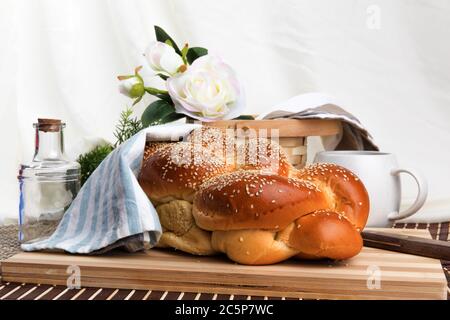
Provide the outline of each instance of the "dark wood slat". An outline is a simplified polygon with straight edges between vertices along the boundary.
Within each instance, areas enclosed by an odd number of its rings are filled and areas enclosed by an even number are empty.
[[[116,294],[111,300],[123,300],[130,294],[132,290],[120,289]]]
[[[200,300],[212,300],[212,299],[214,295],[215,294],[207,293],[202,293],[199,299]]]
[[[185,292],[183,297],[182,300],[192,300],[196,297],[197,293],[187,292]]]
[[[160,299],[164,293],[163,291],[152,291],[149,297],[148,296],[148,300],[160,300]]]
[[[37,285],[31,284],[26,284],[22,286],[21,286],[19,290],[16,291],[7,297],[3,299],[5,300],[17,300],[18,298],[29,290],[36,286]]]
[[[437,259],[450,260],[450,242],[422,238],[420,237],[410,236],[399,234],[391,234],[386,232],[369,230],[370,231],[363,231],[362,234],[365,246],[400,252],[417,255],[429,257]]]
[[[86,288],[86,290],[75,300],[87,300],[100,289],[96,288]]]
[[[1,295],[3,290],[6,289],[7,285],[7,283],[4,283],[0,281],[0,297]]]
[[[114,289],[106,288],[102,288],[102,291],[92,300],[105,300],[116,290]]]
[[[40,295],[50,288],[53,288],[53,286],[49,285],[40,285],[32,292],[28,294],[24,297],[23,296],[22,300],[33,300]]]
[[[177,300],[177,299],[181,292],[168,292],[168,293],[165,298],[164,300]]]
[[[0,299],[7,295],[7,294],[13,290],[18,287],[21,287],[22,285],[18,283],[11,283],[7,285],[0,291]]]
[[[218,294],[216,300],[229,300],[230,296],[231,295],[223,294]]]
[[[53,286],[53,289],[40,299],[41,300],[51,300],[57,296],[67,288],[63,286]]]
[[[234,300],[246,300],[247,298],[247,296],[243,295],[234,295]]]
[[[427,225],[429,224],[426,223],[419,223],[417,227],[417,229],[427,229]]]
[[[264,300],[264,297],[262,296],[253,296],[252,295],[251,300]]]
[[[149,291],[143,290],[136,290],[134,294],[130,297],[130,300],[142,300],[147,293]]]
[[[58,300],[69,300],[77,294],[82,288],[78,289],[70,289],[66,291],[63,295],[58,298]],[[64,290],[66,289],[65,287]]]
[[[413,223],[409,223],[411,224],[407,224],[405,227],[405,229],[417,229],[417,224]]]
[[[436,239],[437,237],[437,233],[438,225],[440,224],[436,223],[431,223],[433,224],[430,224],[428,229],[431,235],[432,239]]]
[[[450,222],[445,222],[447,223],[441,223],[441,228],[439,234],[439,240],[446,241],[450,240],[449,237],[449,228]]]

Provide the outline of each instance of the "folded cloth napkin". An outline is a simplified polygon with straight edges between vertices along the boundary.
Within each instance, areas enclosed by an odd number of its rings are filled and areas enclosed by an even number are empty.
[[[309,119],[340,120],[342,125],[342,130],[340,134],[336,136],[321,137],[325,150],[371,150],[378,151],[378,148],[369,132],[365,129],[356,117],[331,102],[331,99],[324,95],[319,93],[309,93],[294,97],[287,101],[276,106],[274,109],[279,109],[279,111],[274,111],[259,117],[265,119],[287,118],[298,119]]]
[[[83,186],[69,208],[65,213],[55,232],[48,238],[29,244],[22,244],[22,249],[26,251],[45,250],[64,250],[68,252],[82,254],[91,253],[96,254],[106,252],[115,248],[122,248],[128,251],[133,252],[154,246],[159,240],[162,230],[157,213],[155,209],[138,183],[137,178],[141,167],[146,140],[163,141],[179,141],[194,129],[201,126],[197,124],[172,124],[168,125],[155,126],[144,129],[114,150],[100,165],[93,173]]]

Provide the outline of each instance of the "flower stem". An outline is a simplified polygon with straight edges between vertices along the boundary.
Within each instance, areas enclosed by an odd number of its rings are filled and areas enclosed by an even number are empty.
[[[168,91],[164,90],[162,90],[150,87],[145,87],[145,91],[150,94],[153,95],[164,94],[168,94]]]

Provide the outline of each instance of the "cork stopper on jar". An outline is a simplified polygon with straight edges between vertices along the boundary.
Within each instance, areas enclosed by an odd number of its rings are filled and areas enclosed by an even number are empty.
[[[48,132],[57,132],[60,130],[61,126],[65,126],[64,125],[59,119],[52,119],[38,118],[37,127],[39,131]]]

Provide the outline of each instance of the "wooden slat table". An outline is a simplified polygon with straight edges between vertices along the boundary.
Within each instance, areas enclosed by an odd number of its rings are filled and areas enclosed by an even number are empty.
[[[282,298],[258,296],[250,296],[204,293],[189,293],[169,291],[136,290],[126,289],[85,288],[70,290],[63,286],[37,285],[21,283],[5,283],[0,281],[0,300],[251,300],[274,299],[294,299],[292,298]],[[434,239],[438,239],[444,241],[449,241],[449,222],[437,224],[397,224],[394,228],[419,229],[428,229]],[[445,274],[450,286],[450,261],[441,261]],[[0,235],[4,235],[7,231],[4,227],[0,227]],[[12,226],[8,230],[8,234],[16,234]],[[0,236],[0,250],[5,241]],[[450,301],[450,289],[448,289],[448,298]],[[8,239],[9,246],[12,239]]]

